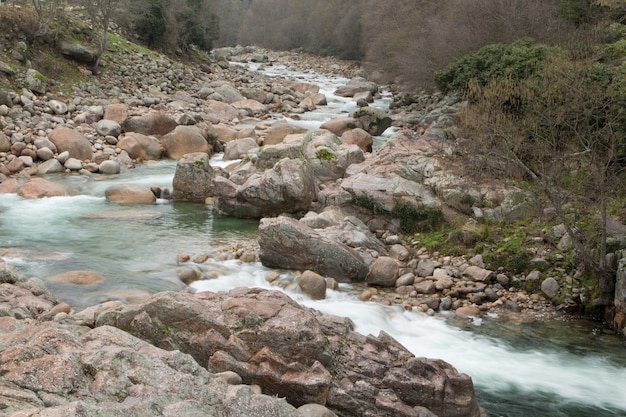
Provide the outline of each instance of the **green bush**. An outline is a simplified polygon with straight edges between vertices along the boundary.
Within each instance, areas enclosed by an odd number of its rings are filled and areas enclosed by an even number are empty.
[[[540,73],[546,56],[557,49],[540,44],[534,44],[531,39],[521,39],[509,44],[495,44],[486,46],[473,53],[464,56],[445,68],[435,73],[435,82],[438,89],[444,93],[455,91],[466,92],[469,81],[474,80],[480,86],[485,86],[491,81],[497,79],[510,79],[514,81],[521,80]]]
[[[398,204],[393,209],[391,214],[400,220],[400,225],[402,232],[409,234],[424,231],[430,231],[434,230],[441,225],[444,219],[441,210],[424,206],[416,206],[408,204]]]

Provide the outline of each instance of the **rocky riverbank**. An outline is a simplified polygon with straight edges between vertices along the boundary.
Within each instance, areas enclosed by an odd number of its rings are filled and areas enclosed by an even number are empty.
[[[552,302],[566,290],[555,278],[540,278],[538,271],[550,253],[537,249],[537,271],[521,277],[487,269],[481,257],[453,257],[427,251],[414,233],[404,233],[407,220],[439,221],[463,218],[468,239],[475,239],[477,219],[520,218],[539,209],[533,195],[519,188],[472,183],[450,167],[447,158],[455,152],[454,144],[447,141],[459,103],[455,97],[438,97],[396,104],[388,114],[366,105],[377,96],[378,86],[362,78],[353,65],[304,55],[235,48],[216,52],[217,63],[189,67],[166,59],[132,54],[109,62],[103,74],[75,87],[71,95],[46,95],[45,85],[0,93],[0,191],[34,199],[69,192],[42,177],[53,172],[91,176],[112,175],[152,159],[169,158],[179,160],[172,190],[126,187],[107,190],[107,199],[118,204],[153,204],[157,197],[211,204],[217,212],[232,216],[260,219],[259,240],[242,247],[224,249],[224,256],[295,271],[286,281],[277,273],[268,274],[267,280],[319,299],[339,282],[349,283],[362,300],[398,305],[430,314],[473,316],[501,310],[522,321],[538,314],[556,314]],[[20,278],[3,264],[4,335],[2,350],[5,415],[52,415],[88,413],[142,415],[147,406],[156,415],[193,415],[201,410],[209,415],[331,415],[329,410],[308,411],[318,403],[340,415],[478,416],[470,379],[442,362],[415,358],[387,336],[359,337],[346,320],[324,316],[298,306],[280,293],[239,290],[226,294],[162,293],[130,305],[107,304],[77,313],[51,296],[39,280]],[[292,118],[326,104],[317,86],[296,80],[274,79],[224,61],[256,61],[264,65],[297,65],[298,69],[340,74],[353,80],[339,92],[360,104],[357,112],[326,122],[320,130],[308,131],[280,120],[284,114]],[[182,247],[178,262],[190,271],[180,275],[187,285],[204,278],[201,267],[207,258],[201,254],[185,254]],[[398,129],[378,151],[372,152],[373,137],[392,124]],[[233,163],[225,168],[211,167],[209,158],[218,151]],[[557,227],[538,239],[561,244],[564,234]],[[521,288],[537,282],[543,293],[529,294]],[[585,288],[571,285],[568,290],[584,295]],[[287,398],[288,403],[260,393]],[[296,413],[294,406],[308,407]]]

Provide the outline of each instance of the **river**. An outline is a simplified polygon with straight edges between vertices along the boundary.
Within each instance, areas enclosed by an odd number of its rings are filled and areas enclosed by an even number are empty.
[[[185,288],[178,278],[178,253],[207,254],[212,261],[203,264],[204,275],[212,278],[192,283],[193,289],[219,291],[241,286],[270,288],[264,277],[269,270],[258,264],[244,264],[221,257],[228,245],[256,238],[258,222],[215,217],[209,206],[158,200],[157,204],[140,209],[112,204],[104,199],[104,190],[111,185],[125,182],[164,187],[171,186],[175,165],[174,161],[161,161],[142,165],[112,177],[52,176],[47,178],[63,183],[74,192],[74,196],[25,201],[15,195],[0,195],[0,256],[29,275],[42,278],[56,296],[78,309],[111,299],[126,301],[154,292]],[[312,301],[297,293],[288,293],[303,304],[326,313],[350,317],[356,323],[356,330],[364,334],[377,334],[382,330],[393,336],[416,355],[444,359],[473,378],[479,403],[490,416],[520,417],[525,416],[602,417],[626,415],[626,343],[604,324],[573,317],[555,321],[514,322],[494,315],[478,319],[461,319],[445,315],[434,317],[376,304],[360,302],[344,283],[338,291],[330,291],[325,301]],[[355,106],[351,100],[333,96],[334,89],[347,81],[338,77],[324,77],[314,73],[302,74],[280,66],[253,68],[272,76],[289,77],[318,84],[329,99],[329,105],[290,121],[312,129],[333,115],[349,112]],[[69,270],[91,270],[105,277],[105,282],[89,286],[56,283],[49,277]],[[389,96],[375,103],[382,108],[388,105]],[[281,271],[285,280],[290,278],[289,271]],[[217,157],[211,163],[225,164]]]

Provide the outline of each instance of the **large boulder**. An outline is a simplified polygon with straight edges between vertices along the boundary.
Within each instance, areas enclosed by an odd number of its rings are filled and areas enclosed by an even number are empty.
[[[360,255],[353,249],[336,240],[331,239],[323,232],[313,229],[294,219],[287,217],[281,216],[276,218],[265,218],[260,221],[258,238],[260,249],[259,257],[263,265],[273,268],[281,268],[299,270],[310,270],[335,279],[340,282],[356,282],[363,281],[368,272],[369,268]]]
[[[174,159],[178,159],[182,157],[186,154],[199,152],[202,153],[212,153],[212,149],[207,140],[203,135],[203,131],[196,126],[177,126],[173,131],[165,135],[161,138],[161,142],[164,146],[167,157]]]
[[[130,132],[132,133],[127,133],[121,137],[116,146],[127,152],[128,156],[132,159],[149,160],[157,160],[161,158],[164,153],[164,149],[163,146],[159,140],[153,136],[148,136],[143,134]]]
[[[350,165],[363,162],[364,158],[364,152],[355,145],[346,145],[335,135],[324,130],[320,130],[311,132],[303,136],[302,141],[304,157],[311,166],[315,176],[316,180],[322,183],[336,180],[343,177]],[[266,147],[264,151],[268,151]]]
[[[358,127],[357,123],[355,119],[351,117],[339,117],[328,120],[321,124],[320,128],[327,130],[340,137],[346,132],[354,129]]]
[[[96,51],[90,49],[81,44],[72,42],[62,41],[60,44],[60,50],[63,55],[76,61],[90,64],[95,62],[97,55]]]
[[[69,157],[77,159],[82,161],[91,159],[93,155],[91,143],[89,141],[83,134],[73,129],[66,127],[58,127],[50,132],[49,137],[50,141],[56,146],[58,153],[69,152]]]
[[[256,393],[247,385],[229,386],[225,379],[206,370],[185,353],[158,348],[122,330],[109,326],[103,326],[93,329],[75,325],[56,325],[52,322],[30,323],[7,317],[3,322],[3,337],[0,345],[3,415],[58,416],[99,416],[103,417],[126,416],[155,417],[159,416],[182,417],[232,415],[232,410],[237,410],[238,415],[257,417],[296,417],[295,409],[283,400]]]
[[[27,88],[34,93],[42,95],[46,93],[48,83],[48,79],[42,74],[38,71],[32,68],[26,69],[25,78],[25,83]]]
[[[245,100],[245,97],[240,93],[238,89],[231,84],[226,82],[222,82],[221,84],[214,89],[215,94],[220,98],[221,98],[223,102],[228,103],[232,103],[240,101]]]
[[[210,100],[207,105],[207,109],[213,112],[217,117],[219,121],[223,122],[227,122],[232,120],[238,117],[238,110],[231,105],[227,103],[220,101]]]
[[[373,148],[373,139],[371,134],[360,128],[356,128],[351,130],[345,131],[341,136],[341,141],[345,144],[352,144],[356,145],[365,152],[372,152]]]
[[[263,146],[271,145],[275,145],[281,143],[285,137],[292,134],[296,134],[305,133],[306,129],[302,127],[296,125],[285,123],[274,123],[268,130],[263,142]]]
[[[118,122],[111,120],[106,119],[102,119],[95,124],[95,128],[97,133],[102,136],[111,136],[118,137],[121,133],[121,126]]]
[[[472,380],[443,361],[415,357],[393,339],[385,335],[366,337],[354,332],[351,320],[323,314],[301,306],[282,292],[243,288],[224,293],[203,292],[195,294],[168,292],[158,294],[142,304],[111,306],[84,317],[103,332],[115,326],[172,353],[174,357],[181,352],[187,353],[211,372],[236,372],[246,384],[258,384],[265,394],[281,397],[294,406],[312,403],[324,405],[338,415],[349,417],[373,416],[382,417],[412,416],[477,417],[480,413],[474,394]],[[103,345],[103,359],[109,357],[107,346]],[[177,392],[187,386],[176,381]]]
[[[200,152],[187,154],[178,161],[173,181],[173,199],[179,201],[202,202],[212,194],[212,185],[215,174],[209,163],[209,154]]]
[[[374,94],[378,92],[378,86],[373,82],[369,81],[362,77],[355,77],[350,80],[347,84],[338,88],[335,92],[336,95],[344,97],[354,97],[355,94],[361,92],[370,92]]]
[[[379,136],[383,134],[385,130],[391,126],[392,120],[390,116],[384,111],[370,107],[362,107],[352,113],[351,117],[356,120],[357,125],[370,134],[374,136]]]
[[[394,259],[387,256],[383,256],[376,259],[365,279],[368,284],[389,287],[394,287],[399,275],[399,263]]]
[[[222,214],[242,218],[259,218],[284,213],[295,213],[308,210],[311,204],[317,197],[317,186],[310,165],[299,159],[292,159],[284,158],[274,165],[272,169],[251,175],[243,184],[237,187],[235,193],[230,192],[233,188],[224,188],[218,187],[216,190],[215,209]],[[220,194],[220,190],[228,191]]]
[[[224,148],[224,153],[223,158],[225,161],[230,160],[235,160],[243,158],[247,156],[251,153],[256,152],[259,148],[254,138],[247,137],[247,138],[238,139],[228,142]]]
[[[252,116],[256,116],[265,114],[268,112],[268,108],[263,104],[255,100],[251,99],[246,99],[230,103],[234,108],[245,111],[247,115]]]
[[[155,135],[160,136],[168,133],[175,129],[178,124],[172,117],[160,112],[154,112],[143,116],[126,119],[122,124],[123,132],[134,132],[146,135]]]
[[[105,196],[108,201],[120,204],[153,204],[156,202],[156,198],[153,192],[148,188],[144,186],[135,184],[119,184],[108,187],[105,191]]]

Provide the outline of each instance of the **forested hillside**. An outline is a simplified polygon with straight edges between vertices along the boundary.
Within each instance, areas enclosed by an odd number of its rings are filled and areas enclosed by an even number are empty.
[[[63,6],[84,8],[91,18],[94,35],[106,33],[113,27],[152,48],[170,53],[185,54],[193,46],[208,51],[217,46],[254,45],[281,50],[299,49],[316,54],[331,55],[362,62],[372,75],[386,83],[393,82],[416,89],[432,89],[434,73],[466,54],[490,44],[509,43],[521,38],[532,38],[535,42],[557,45],[580,54],[590,53],[590,45],[613,41],[616,34],[610,30],[610,24],[623,19],[626,7],[624,0],[427,0],[319,0],[140,0],[6,0],[4,4],[20,4],[36,9],[38,22],[22,15],[22,25],[32,39],[44,35]]]

